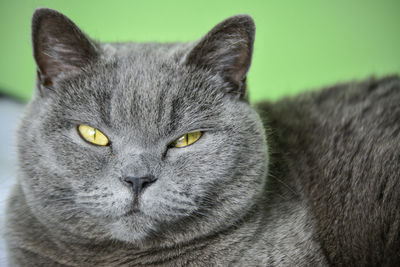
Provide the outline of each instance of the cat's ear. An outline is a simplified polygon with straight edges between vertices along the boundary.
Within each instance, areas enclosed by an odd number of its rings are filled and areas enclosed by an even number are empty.
[[[51,87],[56,79],[62,76],[67,76],[80,70],[80,69],[96,59],[97,55],[97,49],[95,43],[90,40],[72,21],[62,14],[54,10],[42,8],[36,10],[32,18],[32,34],[33,54],[36,62],[38,75],[38,80],[40,84],[46,87]]]
[[[217,25],[201,39],[189,53],[186,58],[186,64],[193,64],[203,68],[209,69],[220,73],[227,81],[231,83],[234,91],[243,97],[245,93],[245,81],[251,62],[255,32],[255,27],[253,19],[249,16],[245,15],[237,15],[223,21]]]

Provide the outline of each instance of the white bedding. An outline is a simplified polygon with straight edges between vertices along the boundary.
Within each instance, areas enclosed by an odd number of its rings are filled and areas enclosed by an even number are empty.
[[[1,232],[0,239],[0,266],[7,266],[6,258],[5,245],[3,237],[4,225],[4,211],[9,190],[14,183],[16,170],[16,147],[15,142],[16,136],[15,132],[23,109],[23,105],[6,98],[0,98],[0,175],[0,228]]]

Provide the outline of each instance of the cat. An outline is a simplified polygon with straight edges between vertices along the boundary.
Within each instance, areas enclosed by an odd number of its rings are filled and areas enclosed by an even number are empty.
[[[263,101],[252,107],[247,100],[246,78],[251,62],[255,31],[253,19],[246,15],[238,15],[224,20],[198,41],[190,43],[100,43],[90,39],[69,19],[56,11],[44,8],[35,11],[32,21],[33,54],[37,67],[37,80],[35,93],[23,117],[18,133],[19,174],[8,203],[6,236],[11,266],[139,266],[143,265],[184,266],[392,266],[400,262],[400,210],[399,206],[400,158],[400,78],[395,76],[342,84],[274,102]]]

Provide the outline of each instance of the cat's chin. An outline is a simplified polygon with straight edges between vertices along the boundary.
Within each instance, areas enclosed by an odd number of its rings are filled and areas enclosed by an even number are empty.
[[[109,225],[109,231],[112,238],[121,241],[137,245],[144,243],[150,239],[150,233],[154,231],[152,224],[150,220],[146,219],[143,213],[139,210],[132,210],[117,219]]]
[[[127,228],[127,224],[115,222],[117,223],[113,223],[110,227],[110,230],[112,238],[121,241],[128,243],[134,243],[134,244],[143,242],[147,238],[147,234],[143,231],[134,231],[128,227]]]
[[[121,215],[112,219],[108,226],[108,232],[113,239],[132,244],[141,247],[145,247],[155,242],[159,245],[164,241],[168,242],[166,239],[165,230],[171,228],[167,226],[183,219],[182,216],[163,216],[163,214],[154,213],[154,210],[148,210],[142,205],[138,206],[132,206],[128,211]]]

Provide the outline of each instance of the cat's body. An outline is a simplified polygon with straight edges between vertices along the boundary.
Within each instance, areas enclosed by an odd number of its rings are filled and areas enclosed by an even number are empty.
[[[7,236],[11,263],[21,266],[54,266],[61,265],[84,266],[186,265],[193,266],[261,266],[390,265],[399,261],[399,195],[395,190],[399,182],[400,81],[398,77],[349,84],[273,103],[260,104],[255,112],[245,100],[244,81],[250,63],[254,30],[251,19],[245,16],[234,17],[218,25],[200,42],[193,44],[98,44],[89,42],[70,21],[54,11],[38,10],[33,19],[34,55],[39,68],[38,90],[27,110],[19,132],[20,176],[9,203]],[[76,131],[83,122],[101,130],[111,141],[110,145],[102,147],[84,142]],[[202,137],[190,146],[177,148],[170,145],[179,135],[202,130]],[[157,177],[138,194],[136,185],[123,180],[127,177]]]
[[[339,85],[317,92],[282,101],[269,105],[260,105],[260,110],[266,126],[275,138],[270,139],[271,150],[281,155],[276,157],[276,177],[292,177],[285,183],[294,182],[309,205],[315,220],[318,239],[330,264],[342,266],[397,266],[400,260],[400,193],[398,189],[400,180],[400,77],[388,77],[381,79],[370,79],[363,82]]]

